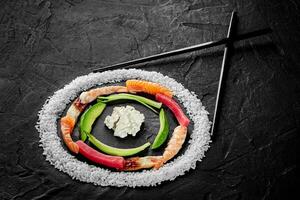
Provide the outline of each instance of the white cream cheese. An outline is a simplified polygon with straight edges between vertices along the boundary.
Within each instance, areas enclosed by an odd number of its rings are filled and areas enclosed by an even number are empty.
[[[141,126],[145,119],[144,115],[134,108],[135,107],[129,106],[125,106],[127,107],[121,106],[123,107],[115,107],[112,112],[111,116],[107,116],[104,121],[104,122],[109,129],[113,129],[114,131],[114,136],[121,137],[119,138],[124,138],[128,135],[130,135],[135,136],[138,131],[139,131]]]

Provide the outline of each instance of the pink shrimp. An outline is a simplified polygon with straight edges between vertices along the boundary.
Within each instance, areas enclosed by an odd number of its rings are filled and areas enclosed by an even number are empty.
[[[182,146],[185,140],[187,133],[187,127],[183,126],[177,126],[174,130],[173,134],[170,140],[169,141],[167,146],[160,160],[156,162],[156,163],[154,166],[155,169],[158,169],[165,163],[169,160],[171,159],[178,153]]]
[[[88,91],[84,92],[82,92],[79,98],[82,104],[87,104],[93,101],[99,96],[104,95],[108,95],[113,93],[117,93],[128,92],[128,91],[127,87],[123,86],[106,86],[108,87],[104,87],[92,89]]]
[[[75,125],[75,119],[68,115],[66,115],[66,116],[62,118],[60,122],[61,126],[61,130],[63,139],[65,143],[70,150],[71,151],[76,154],[78,154],[79,150],[79,148],[77,144],[73,142],[72,137],[71,139],[71,134]]]
[[[76,122],[80,114],[84,109],[86,106],[86,104],[83,104],[81,103],[79,98],[78,98],[76,99],[75,99],[71,106],[69,108],[67,112],[66,116],[62,117],[60,121],[62,136],[64,142],[69,149],[71,151],[76,154],[78,154],[79,150],[79,148],[77,144],[73,141],[71,136]]]

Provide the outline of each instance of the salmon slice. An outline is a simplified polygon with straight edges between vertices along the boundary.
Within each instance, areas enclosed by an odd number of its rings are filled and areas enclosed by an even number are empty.
[[[160,84],[147,81],[139,80],[127,80],[126,82],[126,86],[129,92],[144,92],[153,95],[157,95],[155,94],[160,93],[172,98],[173,94],[173,92],[168,88],[161,85]]]

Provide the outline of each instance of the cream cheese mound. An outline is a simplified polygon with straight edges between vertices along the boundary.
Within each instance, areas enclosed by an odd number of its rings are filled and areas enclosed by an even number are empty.
[[[145,119],[144,115],[134,108],[135,107],[129,106],[122,106],[120,107],[115,107],[112,112],[111,116],[107,116],[104,121],[104,122],[109,129],[113,129],[114,131],[114,136],[121,137],[119,138],[124,138],[128,135],[130,135],[135,136],[138,131],[139,131],[141,126]]]

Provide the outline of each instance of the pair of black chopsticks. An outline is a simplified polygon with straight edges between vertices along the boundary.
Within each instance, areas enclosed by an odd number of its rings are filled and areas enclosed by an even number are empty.
[[[93,72],[98,72],[115,69],[122,68],[126,68],[133,67],[132,65],[140,64],[146,62],[155,60],[172,56],[177,55],[208,48],[217,46],[226,44],[225,46],[219,81],[217,94],[215,106],[214,115],[212,124],[211,133],[215,133],[215,125],[218,118],[218,113],[220,97],[222,86],[223,80],[224,70],[228,62],[229,53],[233,46],[233,42],[247,39],[267,34],[272,32],[271,28],[262,29],[254,31],[239,35],[234,34],[237,23],[237,15],[235,11],[232,11],[231,17],[228,30],[227,37],[216,41],[211,41],[204,43],[191,46],[175,50],[154,55],[128,61],[107,66],[99,68],[94,69]]]

